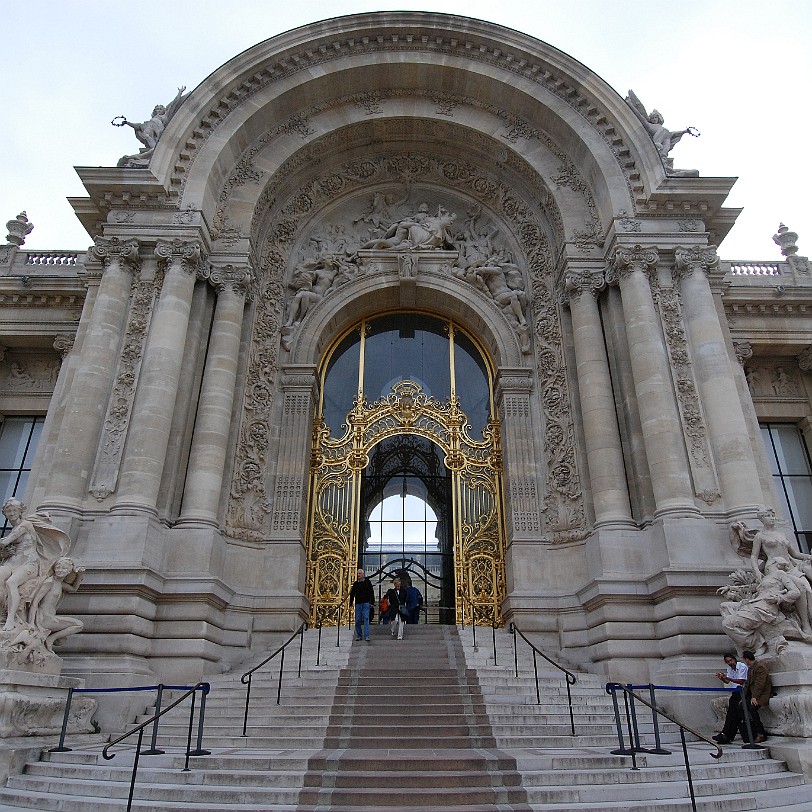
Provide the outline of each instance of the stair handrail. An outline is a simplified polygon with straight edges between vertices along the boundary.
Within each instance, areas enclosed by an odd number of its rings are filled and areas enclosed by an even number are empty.
[[[518,678],[518,667],[517,634],[530,646],[533,652],[533,663],[537,700],[537,704],[541,704],[541,699],[538,675],[537,654],[557,669],[563,671],[567,690],[568,704],[572,737],[576,735],[574,721],[574,715],[571,690],[571,686],[577,683],[577,676],[559,663],[551,658],[540,649],[515,625],[512,621],[509,625],[509,630],[513,638],[515,678]]]
[[[463,606],[463,610],[461,614],[462,620],[461,628],[465,630],[465,610],[467,605],[470,609],[471,622],[472,632],[472,645],[475,650],[477,649],[476,631],[477,627],[475,613],[475,605],[463,594],[459,592],[459,597],[462,601]],[[493,665],[497,665],[496,630],[499,626],[498,622],[491,620],[492,638],[493,660]]]
[[[651,709],[653,714],[661,716],[679,727],[688,788],[693,812],[697,810],[691,770],[685,735],[687,731],[716,749],[709,754],[717,760],[724,754],[720,744],[679,721],[670,714],[645,699],[633,690],[634,686],[608,682],[605,687],[606,693],[612,695],[615,713],[615,720],[620,746],[618,750],[612,750],[613,755],[630,755],[632,759],[632,769],[637,771],[636,752],[669,752],[661,749],[649,750],[640,747],[634,704],[635,699]],[[630,745],[628,749],[624,748],[619,706],[617,700],[617,690],[623,691],[626,721]],[[659,734],[657,740],[659,746]]]
[[[299,628],[284,643],[261,662],[250,669],[240,677],[241,684],[247,685],[242,736],[246,736],[248,719],[252,677],[253,673],[263,667],[281,653],[277,690],[276,704],[280,705],[281,695],[282,678],[284,670],[285,652],[288,645],[299,635],[300,641],[297,677],[301,677],[301,670],[303,647],[303,636],[308,627],[308,621],[303,621]]]
[[[165,708],[160,709],[147,720],[108,743],[102,750],[102,756],[106,761],[114,758],[115,754],[109,752],[112,747],[138,732],[138,739],[135,750],[126,811],[131,812],[132,804],[144,729],[155,722],[185,700],[191,695],[189,727],[188,728],[185,764],[182,771],[189,771],[189,758],[193,755],[209,755],[210,751],[201,749],[202,734],[205,712],[205,699],[211,688],[209,682],[198,682]],[[201,709],[198,725],[197,748],[194,752],[191,748],[192,733],[194,720],[196,693],[199,689],[201,693]]]

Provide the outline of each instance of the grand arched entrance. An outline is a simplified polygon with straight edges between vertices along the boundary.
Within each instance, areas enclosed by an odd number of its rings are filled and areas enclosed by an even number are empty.
[[[362,320],[335,343],[325,355],[320,372],[321,398],[314,422],[307,532],[307,591],[313,621],[342,622],[347,610],[346,596],[357,565],[380,571],[388,561],[412,559],[437,575],[436,606],[453,610],[449,620],[472,619],[478,623],[500,622],[505,588],[500,433],[493,406],[493,373],[483,349],[453,321],[428,314],[403,311]],[[392,534],[397,524],[403,537],[399,549]],[[400,518],[390,498],[397,495],[402,502]],[[405,537],[419,527],[422,538]],[[422,518],[412,511],[423,504]]]

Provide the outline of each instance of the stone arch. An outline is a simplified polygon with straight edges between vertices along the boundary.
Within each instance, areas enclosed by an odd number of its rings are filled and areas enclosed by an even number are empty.
[[[403,308],[397,274],[380,274],[374,281],[366,279],[349,283],[338,290],[332,299],[323,302],[308,314],[291,347],[290,358],[292,364],[317,365],[328,343],[355,321],[380,311]],[[415,302],[409,307],[456,319],[477,336],[489,352],[496,369],[520,367],[525,364],[516,335],[497,307],[489,302],[483,308],[483,299],[471,288],[467,288],[443,275],[434,272],[423,282],[418,281]]]
[[[533,145],[534,133],[543,132],[565,148],[580,169],[580,183],[587,183],[593,190],[605,223],[662,182],[665,172],[651,140],[633,112],[613,90],[574,59],[544,43],[497,25],[447,15],[404,13],[362,14],[304,27],[256,45],[217,70],[196,89],[171,122],[157,149],[150,167],[164,187],[179,194],[182,206],[201,210],[210,216],[222,189],[247,146],[274,127],[289,140],[322,136],[326,121],[308,134],[302,100],[307,99],[314,114],[353,87],[352,105],[361,105],[360,115],[378,115],[369,105],[386,103],[384,88],[407,94],[441,87],[437,100],[448,105],[439,115],[448,115],[473,99],[492,107],[502,126],[489,125],[517,153]]]

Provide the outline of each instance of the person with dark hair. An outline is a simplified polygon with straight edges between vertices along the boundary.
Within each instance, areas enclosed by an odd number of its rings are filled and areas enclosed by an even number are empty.
[[[396,576],[393,580],[393,587],[388,590],[386,594],[389,606],[389,612],[392,628],[391,633],[394,638],[397,634],[397,639],[403,639],[404,629],[406,622],[406,602],[407,596],[406,589],[402,587],[401,577]]]
[[[721,733],[713,736],[713,740],[721,744],[728,744],[735,738],[740,719],[741,691],[733,691],[729,697],[727,713]],[[737,685],[742,686],[747,682],[748,668],[744,662],[739,662],[735,652],[727,652],[723,658],[726,665],[726,672],[716,671],[716,677],[725,685]]]
[[[357,571],[356,580],[350,589],[349,602],[355,604],[355,641],[363,640],[370,643],[370,610],[375,600],[374,590],[371,582],[366,579],[364,570],[359,568]]]
[[[744,698],[750,718],[750,725],[753,737],[753,742],[760,743],[766,740],[765,729],[759,715],[759,709],[768,706],[772,693],[772,684],[770,675],[766,666],[762,663],[756,661],[755,654],[751,651],[745,650],[742,655],[748,670]],[[741,718],[740,731],[744,740],[749,744],[747,729],[743,711],[740,709]]]

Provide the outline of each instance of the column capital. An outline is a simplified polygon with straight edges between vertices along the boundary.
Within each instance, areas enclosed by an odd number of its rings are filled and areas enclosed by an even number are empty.
[[[659,253],[656,247],[636,245],[632,246],[618,246],[612,259],[611,265],[606,274],[607,283],[614,284],[637,270],[647,274],[656,266],[659,260]]]
[[[283,391],[306,390],[311,390],[315,391],[316,381],[316,366],[309,364],[288,364],[281,367],[282,376],[280,383]]]
[[[678,277],[682,279],[692,274],[697,270],[701,270],[707,274],[719,268],[720,262],[715,246],[696,246],[688,247],[676,246],[675,251],[675,267]]]
[[[89,251],[93,259],[101,262],[105,269],[114,261],[118,261],[120,265],[131,271],[135,270],[139,264],[139,242],[134,239],[123,240],[115,237],[97,237]]]
[[[249,264],[234,265],[229,263],[224,265],[212,265],[208,273],[208,280],[219,294],[227,290],[237,295],[251,298],[255,281],[255,276]]]
[[[736,357],[740,365],[744,366],[745,362],[752,358],[753,354],[753,349],[751,343],[748,341],[735,341],[733,344]]]
[[[595,272],[584,270],[566,272],[564,279],[563,289],[561,299],[563,304],[568,304],[573,301],[577,301],[586,292],[594,298],[606,287],[606,279],[604,271]]]
[[[500,368],[497,372],[495,398],[498,403],[506,395],[515,395],[528,396],[533,388],[533,382],[531,370],[523,368]]]
[[[63,334],[58,334],[55,338],[52,346],[59,353],[63,361],[74,347],[75,335]]]
[[[198,241],[186,240],[176,238],[170,241],[164,240],[156,242],[154,252],[162,264],[179,264],[183,271],[190,274],[198,272],[199,267],[204,259],[201,246]]]

